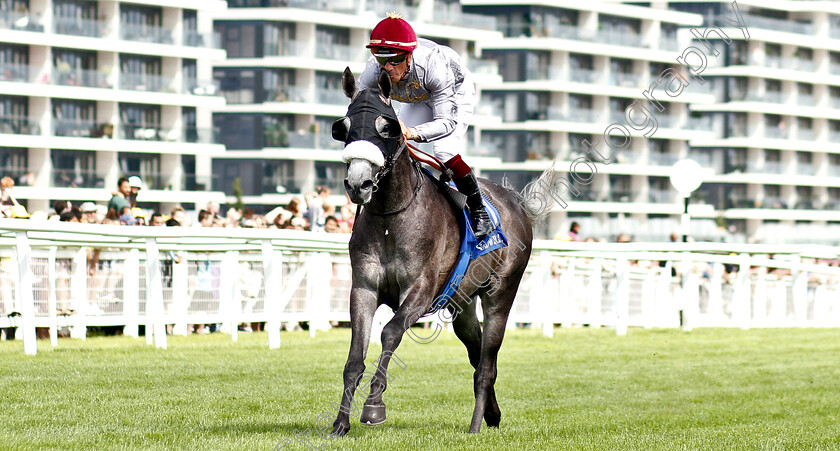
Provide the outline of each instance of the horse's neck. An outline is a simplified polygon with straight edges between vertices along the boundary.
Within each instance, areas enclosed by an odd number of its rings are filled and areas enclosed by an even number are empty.
[[[378,189],[369,203],[370,208],[376,212],[383,213],[395,211],[407,206],[412,200],[419,175],[412,163],[406,151],[403,151],[399,157],[394,161],[394,165],[390,173],[384,178],[379,183]]]

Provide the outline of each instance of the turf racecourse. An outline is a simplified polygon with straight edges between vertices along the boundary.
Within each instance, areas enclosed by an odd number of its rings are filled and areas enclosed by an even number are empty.
[[[622,338],[609,329],[557,329],[554,339],[542,338],[536,330],[509,330],[502,350],[496,391],[503,414],[501,429],[483,428],[480,435],[466,434],[473,406],[472,375],[464,349],[454,336],[446,333],[431,344],[421,345],[406,338],[397,353],[406,369],[392,365],[393,380],[384,398],[389,407],[387,424],[365,428],[353,417],[348,437],[329,442],[310,434],[310,446],[324,449],[397,450],[432,449],[840,449],[840,329],[698,330],[693,331],[632,329]],[[146,345],[143,339],[120,337],[91,338],[85,341],[63,339],[55,350],[42,340],[38,356],[24,356],[21,342],[0,342],[0,449],[271,449],[297,431],[312,430],[323,411],[333,419],[332,403],[338,401],[342,369],[349,343],[349,330],[338,329],[310,338],[307,333],[284,333],[281,350],[269,351],[264,333],[243,335],[234,344],[227,335],[172,337],[165,352]],[[283,449],[307,449],[296,442]]]

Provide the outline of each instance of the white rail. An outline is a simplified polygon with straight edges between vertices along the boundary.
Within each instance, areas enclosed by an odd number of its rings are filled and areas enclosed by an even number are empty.
[[[330,327],[331,322],[349,321],[350,262],[347,253],[348,235],[279,230],[136,227],[37,222],[0,219],[0,327],[23,340],[26,354],[37,353],[36,328],[49,328],[51,344],[56,347],[59,330],[69,329],[71,336],[84,339],[90,326],[122,326],[125,334],[137,337],[143,325],[148,343],[166,349],[167,333],[188,334],[189,324],[217,324],[235,340],[240,323],[265,322],[271,348],[279,348],[281,323],[309,322],[311,335]],[[579,324],[614,327],[620,335],[630,327],[837,327],[840,323],[840,269],[824,262],[838,258],[840,248],[821,246],[734,245],[719,243],[579,243],[536,240],[530,263],[519,290],[509,325],[525,324],[551,334],[556,323],[566,327]],[[375,322],[381,328],[391,314],[380,311]],[[445,328],[444,319],[434,316],[425,319]],[[94,263],[94,249],[99,249],[98,262]]]

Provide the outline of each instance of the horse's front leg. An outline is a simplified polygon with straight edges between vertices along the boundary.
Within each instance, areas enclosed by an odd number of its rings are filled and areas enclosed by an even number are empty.
[[[382,396],[387,387],[388,377],[388,366],[406,330],[426,313],[431,303],[434,294],[425,283],[416,283],[401,300],[400,305],[393,318],[384,326],[381,337],[382,345],[382,352],[379,359],[376,371],[371,378],[370,393],[364,405],[360,419],[363,424],[376,425],[386,421],[386,411]],[[399,364],[403,366],[402,361],[397,357]]]
[[[349,417],[351,412],[358,413],[358,406],[353,404],[354,393],[360,381],[365,368],[365,360],[369,343],[372,324],[374,313],[377,307],[377,297],[374,291],[366,288],[353,288],[350,293],[350,311],[352,334],[350,350],[343,374],[343,391],[339,411],[333,426],[332,435],[344,436],[350,429]]]

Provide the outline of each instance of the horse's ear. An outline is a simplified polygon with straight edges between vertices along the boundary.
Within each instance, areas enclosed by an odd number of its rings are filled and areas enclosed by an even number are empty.
[[[389,74],[384,70],[380,70],[380,74],[379,76],[378,83],[380,94],[384,99],[390,98],[392,87],[391,80]]]
[[[357,91],[356,82],[355,78],[351,71],[349,67],[346,67],[342,77],[342,84],[343,90],[346,96],[351,99],[353,98]]]

